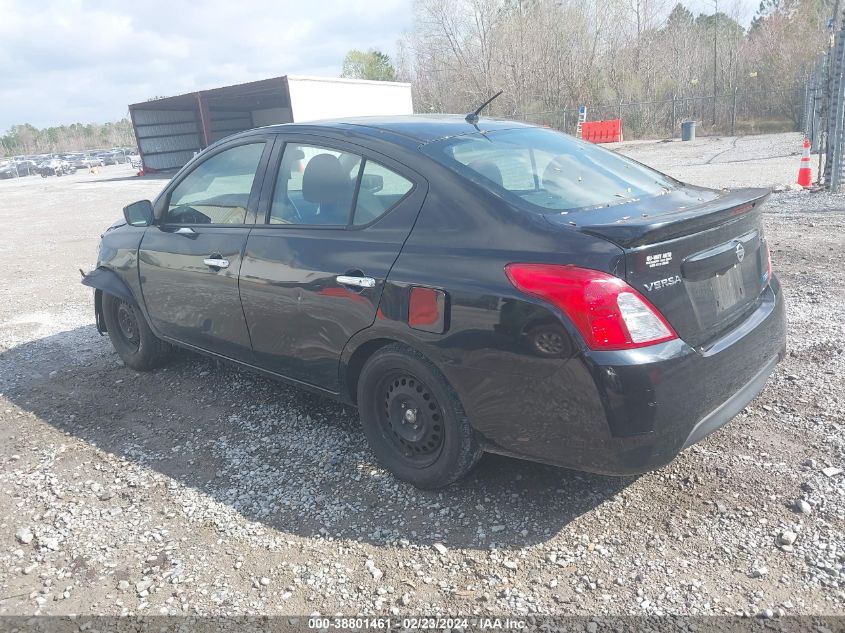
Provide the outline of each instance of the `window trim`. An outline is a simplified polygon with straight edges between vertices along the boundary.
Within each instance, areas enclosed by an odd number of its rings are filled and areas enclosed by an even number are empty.
[[[359,225],[354,224],[355,214],[357,207],[358,194],[360,189],[360,185],[366,165],[371,160],[364,157],[359,174],[357,186],[350,219],[350,228],[355,230],[368,227],[374,224],[390,213],[396,207],[413,194],[417,186],[415,182],[378,161],[372,159],[372,162],[408,181],[412,185],[404,195],[402,196],[382,213],[378,216],[369,222]]]
[[[212,152],[205,156],[201,154],[196,158],[203,158],[188,164],[192,167],[183,173],[177,174],[178,178],[171,182],[156,202],[156,206],[161,205],[163,216],[161,220],[157,220],[156,225],[163,228],[172,227],[230,228],[245,227],[253,227],[257,222],[257,208],[269,160],[275,141],[272,137],[265,135],[256,135],[237,138],[218,147]],[[194,224],[171,222],[167,221],[171,197],[176,188],[198,168],[206,162],[221,153],[242,145],[264,144],[251,187],[247,203],[245,221],[241,223],[210,223]]]
[[[347,223],[347,227],[351,227],[354,226],[354,220],[362,179],[363,173],[368,160],[366,156],[361,155],[361,160],[359,166],[358,173],[356,178],[355,189],[353,193],[353,197],[351,202],[351,206]]]
[[[361,145],[329,137],[319,137],[306,134],[292,134],[288,136],[278,132],[272,155],[269,160],[266,171],[265,184],[261,194],[255,226],[263,228],[292,230],[297,229],[306,229],[352,231],[364,230],[382,220],[403,202],[414,194],[425,180],[403,163]],[[296,224],[269,223],[273,197],[278,178],[278,173],[285,150],[289,144],[309,145],[339,152],[354,153],[362,158],[348,221],[345,225]],[[357,225],[352,224],[364,167],[368,159],[407,179],[412,185],[408,192],[377,218],[365,224]],[[401,166],[399,170],[385,163],[390,163]],[[266,207],[262,215],[262,206]]]

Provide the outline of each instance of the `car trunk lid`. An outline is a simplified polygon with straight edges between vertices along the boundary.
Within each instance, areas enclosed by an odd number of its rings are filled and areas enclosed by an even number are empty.
[[[660,196],[599,209],[584,210],[547,218],[552,222],[570,224],[583,232],[609,239],[625,249],[626,281],[644,295],[664,316],[683,340],[694,346],[704,346],[755,308],[768,281],[768,256],[763,233],[760,207],[768,194],[768,190],[746,189],[727,192],[684,186]]]

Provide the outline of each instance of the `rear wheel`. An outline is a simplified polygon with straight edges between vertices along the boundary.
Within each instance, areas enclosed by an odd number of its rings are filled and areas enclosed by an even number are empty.
[[[172,348],[169,344],[157,338],[150,329],[138,307],[119,297],[103,293],[103,314],[110,340],[118,354],[127,366],[137,370],[147,371],[160,366],[166,361]]]
[[[363,368],[358,383],[358,404],[364,431],[379,462],[396,476],[421,488],[435,488],[449,485],[469,472],[481,456],[481,451],[456,394],[443,376],[425,357],[401,345],[391,345],[378,351]]]

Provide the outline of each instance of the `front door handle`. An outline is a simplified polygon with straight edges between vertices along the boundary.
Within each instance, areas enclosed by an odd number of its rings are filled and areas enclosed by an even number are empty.
[[[213,268],[224,269],[229,267],[229,261],[225,259],[219,258],[207,258],[202,261],[206,265]]]
[[[376,284],[375,279],[370,277],[356,276],[340,275],[336,277],[337,283],[344,286],[351,286],[361,288],[373,288]]]

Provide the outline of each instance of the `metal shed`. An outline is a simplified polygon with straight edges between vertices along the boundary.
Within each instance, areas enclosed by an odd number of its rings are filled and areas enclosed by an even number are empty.
[[[146,171],[177,169],[187,163],[194,154],[220,139],[237,132],[266,125],[350,116],[409,114],[413,113],[410,83],[356,80],[285,75],[274,78],[195,92],[130,105],[129,110],[139,151]]]

